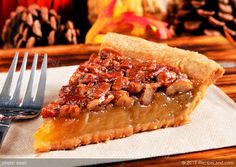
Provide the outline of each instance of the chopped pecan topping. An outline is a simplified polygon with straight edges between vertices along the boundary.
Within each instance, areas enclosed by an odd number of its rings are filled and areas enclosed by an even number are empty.
[[[126,88],[127,88],[127,87],[129,83],[129,79],[126,77],[118,77],[113,83],[112,89],[115,90],[120,90]]]
[[[169,86],[167,87],[166,94],[169,95],[173,95],[177,93],[178,92],[185,92],[189,91],[193,89],[193,85],[191,81],[187,79],[181,78],[183,79],[179,79],[173,83]]]
[[[89,89],[87,85],[83,84],[79,84],[78,86],[79,92],[78,93],[82,96],[86,95],[86,93],[87,93]]]
[[[78,82],[82,83],[86,83],[95,82],[97,79],[98,78],[97,75],[90,73],[85,73],[83,77],[81,79],[79,78],[80,81]]]
[[[146,84],[145,87],[143,94],[141,96],[140,101],[142,105],[147,105],[151,104],[155,90],[154,87],[151,86],[151,84]]]
[[[104,105],[106,105],[110,103],[115,97],[115,96],[111,94],[106,97],[108,98],[104,98],[106,99],[101,103]]]
[[[59,115],[59,109],[60,105],[58,103],[54,102],[51,103],[46,106],[47,107],[42,108],[41,113],[44,118],[47,117],[55,117]]]
[[[78,105],[64,105],[62,106],[61,106],[59,114],[60,117],[74,118],[78,118],[80,113],[80,109]]]
[[[88,111],[89,110],[93,110],[95,107],[99,106],[100,102],[101,104],[101,100],[100,99],[97,99],[90,101],[87,106]]]
[[[119,90],[121,91],[116,91],[114,92],[115,100],[114,104],[118,106],[127,107],[132,106],[134,102],[133,98],[130,97],[128,92],[123,90]]]
[[[145,61],[145,62],[123,56],[116,52],[109,50],[103,50],[98,54],[92,54],[88,62],[82,63],[70,79],[69,84],[65,86],[63,86],[59,94],[59,98],[56,102],[49,105],[42,109],[42,113],[43,117],[78,117],[80,112],[84,112],[106,110],[110,109],[112,106],[127,107],[135,105],[141,105],[146,106],[152,103],[155,93],[160,91],[164,93],[168,96],[173,96],[178,93],[182,93],[190,91],[193,89],[193,85],[186,75],[180,72],[180,70],[176,68],[164,65],[157,64],[157,61]]]
[[[130,93],[137,93],[141,92],[141,91],[143,87],[141,82],[133,81],[129,83],[127,90],[129,90]]]
[[[89,96],[97,98],[101,98],[99,97],[104,96],[109,92],[110,88],[110,84],[105,82],[103,82],[94,86],[93,91]]]
[[[159,83],[164,83],[162,84],[167,85],[174,82],[177,78],[177,74],[176,73],[172,71],[169,71],[166,69],[164,70],[157,75],[157,78],[156,78]]]

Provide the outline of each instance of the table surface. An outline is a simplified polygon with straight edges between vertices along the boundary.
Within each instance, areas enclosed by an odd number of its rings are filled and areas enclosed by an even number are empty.
[[[158,42],[166,43],[171,46],[177,47],[190,50],[197,51],[216,61],[220,64],[225,68],[225,72],[224,76],[217,81],[216,84],[219,87],[229,96],[236,102],[236,47],[229,43],[224,37],[220,36],[199,36],[197,37],[180,37],[168,40],[163,40]],[[99,51],[99,45],[85,45],[81,44],[79,45],[56,46],[44,47],[40,47],[28,49],[16,49],[0,50],[0,72],[6,72],[10,65],[12,59],[16,51],[20,52],[19,60],[21,63],[23,56],[23,52],[29,52],[29,63],[27,68],[30,68],[32,61],[33,53],[39,53],[39,62],[38,67],[40,67],[42,59],[42,54],[47,52],[48,56],[48,67],[54,67],[75,65],[88,59],[91,54]],[[191,160],[190,163],[196,160],[202,159],[215,160],[224,160],[226,159],[235,161],[232,166],[236,166],[236,147],[228,147],[230,148],[225,148],[213,150],[190,153],[171,156],[159,157],[120,163],[109,164],[109,166],[156,166],[158,163],[158,166],[181,166],[181,162]]]

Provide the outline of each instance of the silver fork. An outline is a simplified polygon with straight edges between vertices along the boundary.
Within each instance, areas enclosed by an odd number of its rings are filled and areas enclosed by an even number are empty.
[[[20,95],[21,87],[24,74],[26,68],[28,53],[25,53],[20,70],[20,73],[16,85],[14,92],[12,96],[10,94],[10,90],[13,89],[12,83],[17,64],[19,52],[18,51],[15,55],[10,67],[8,74],[0,95],[0,148],[2,144],[5,136],[11,124],[12,120],[19,119],[28,119],[33,118],[39,115],[44,99],[45,88],[46,84],[47,59],[47,54],[44,54],[44,58],[41,67],[41,72],[37,90],[35,96],[33,94],[33,86],[35,78],[35,73],[37,68],[38,54],[34,54],[33,64],[32,64],[30,77],[28,83],[26,91],[24,96],[21,101]]]

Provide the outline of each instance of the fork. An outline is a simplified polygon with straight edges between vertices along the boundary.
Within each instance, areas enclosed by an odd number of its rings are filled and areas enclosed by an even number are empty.
[[[41,67],[41,72],[36,93],[33,95],[33,88],[35,77],[35,73],[37,68],[38,54],[35,52],[33,61],[30,75],[28,82],[27,88],[23,98],[20,98],[20,95],[22,82],[26,68],[28,53],[24,53],[24,57],[21,66],[19,75],[13,95],[10,94],[10,90],[13,89],[12,83],[17,64],[18,58],[19,53],[17,51],[12,62],[6,79],[0,95],[0,148],[12,121],[18,119],[28,119],[33,118],[38,116],[44,100],[45,89],[46,83],[47,59],[47,54],[44,54],[43,61]]]

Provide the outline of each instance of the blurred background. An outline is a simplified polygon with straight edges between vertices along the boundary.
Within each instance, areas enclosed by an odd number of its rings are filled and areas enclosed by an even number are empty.
[[[0,48],[28,48],[36,46],[59,45],[66,44],[89,43],[101,43],[106,32],[115,32],[144,38],[155,41],[162,39],[168,39],[180,36],[217,35],[222,35],[235,45],[236,35],[236,0],[10,0],[0,0],[0,31],[1,37]]]

